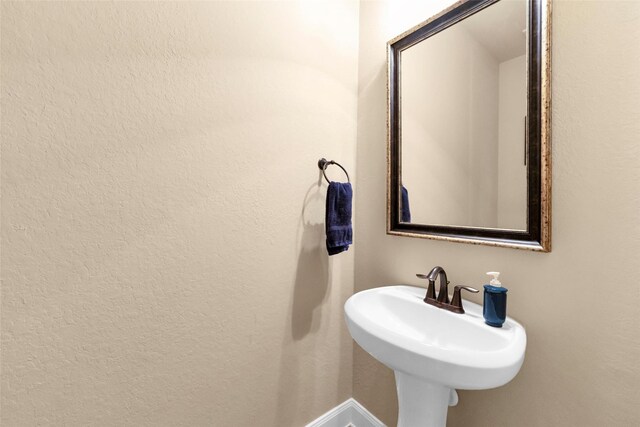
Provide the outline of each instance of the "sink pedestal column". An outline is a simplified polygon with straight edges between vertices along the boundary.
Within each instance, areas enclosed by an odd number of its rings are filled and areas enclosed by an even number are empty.
[[[395,375],[399,408],[398,427],[445,427],[446,423],[447,413],[449,405],[454,406],[457,402],[457,392],[448,387],[426,381],[415,376],[398,371],[394,371]]]

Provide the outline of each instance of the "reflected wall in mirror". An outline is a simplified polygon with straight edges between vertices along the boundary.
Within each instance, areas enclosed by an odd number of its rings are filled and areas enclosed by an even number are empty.
[[[526,230],[526,168],[525,164],[526,68],[526,0],[501,1],[401,53],[402,72],[400,76],[402,95],[400,102],[402,137],[401,182],[411,193],[411,222],[418,223]]]
[[[462,2],[389,42],[389,162],[388,233],[549,251],[550,247],[549,68],[549,5],[546,0],[483,0]]]

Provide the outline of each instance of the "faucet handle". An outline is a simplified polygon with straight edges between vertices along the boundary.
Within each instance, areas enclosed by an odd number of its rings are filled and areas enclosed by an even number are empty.
[[[416,274],[416,277],[423,279],[429,280],[429,282],[427,292],[424,299],[425,302],[431,301],[435,301],[436,297],[435,292],[435,281],[431,279],[428,275],[422,274]]]
[[[465,313],[462,303],[461,295],[461,290],[465,290],[474,293],[478,293],[479,291],[478,289],[468,286],[458,285],[454,287],[454,292],[453,297],[451,303],[451,311],[461,314]]]

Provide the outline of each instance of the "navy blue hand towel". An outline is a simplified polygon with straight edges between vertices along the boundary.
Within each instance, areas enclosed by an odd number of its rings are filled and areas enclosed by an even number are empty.
[[[327,192],[326,203],[326,218],[325,222],[326,230],[326,244],[329,255],[334,255],[347,250],[352,241],[352,225],[351,221],[352,213],[352,187],[350,183],[346,183],[330,182]]]
[[[411,222],[411,216],[409,202],[409,198],[407,189],[402,185],[401,192],[401,221],[409,223]]]

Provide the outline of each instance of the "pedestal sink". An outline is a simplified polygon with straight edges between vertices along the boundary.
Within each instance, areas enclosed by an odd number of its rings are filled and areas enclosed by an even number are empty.
[[[366,290],[350,296],[345,305],[345,317],[351,336],[363,349],[395,372],[399,406],[398,427],[445,427],[448,407],[457,404],[457,389],[476,390],[494,388],[505,384],[515,377],[523,363],[526,344],[525,328],[509,317],[501,328],[495,328],[484,324],[481,306],[464,300],[465,314],[456,314],[424,303],[425,289],[411,286],[397,285]]]

